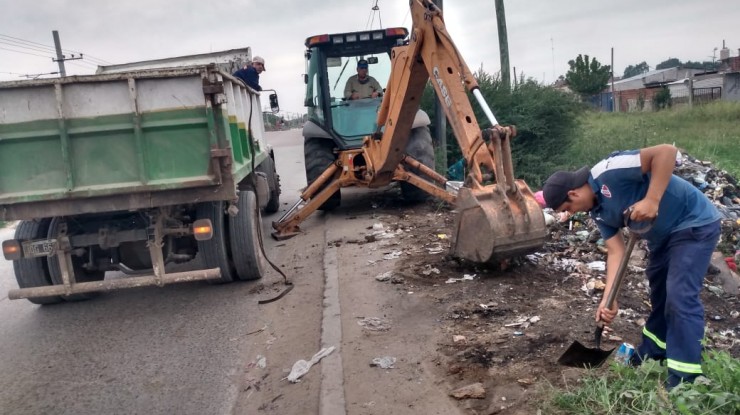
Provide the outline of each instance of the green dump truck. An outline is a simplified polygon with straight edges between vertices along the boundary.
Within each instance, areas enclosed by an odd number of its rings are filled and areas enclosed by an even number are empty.
[[[19,288],[8,293],[11,299],[26,298],[38,304],[85,299],[100,291],[199,280],[221,283],[262,278],[265,268],[260,242],[260,211],[278,211],[280,189],[271,148],[265,143],[260,94],[229,74],[250,57],[249,47],[245,49],[99,68],[95,75],[0,83],[0,221],[20,220],[13,240],[2,241],[4,257],[12,261]],[[183,272],[166,272],[166,265],[190,261],[199,255],[200,269]],[[127,276],[105,279],[106,271],[121,271]],[[270,95],[270,103],[277,107],[277,96]]]

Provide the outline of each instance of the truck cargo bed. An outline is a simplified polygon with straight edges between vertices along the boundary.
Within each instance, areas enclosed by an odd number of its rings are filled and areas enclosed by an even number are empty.
[[[261,131],[264,131],[259,95],[213,65],[202,65],[171,69],[156,69],[45,80],[0,83],[0,220],[24,219],[118,210],[127,210],[209,200],[236,200],[236,185],[267,157]]]

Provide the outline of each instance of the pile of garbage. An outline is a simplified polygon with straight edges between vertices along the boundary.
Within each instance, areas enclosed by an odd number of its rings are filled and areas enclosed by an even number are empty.
[[[713,201],[724,217],[725,219],[740,220],[740,191],[737,180],[725,171],[714,168],[710,162],[698,160],[686,154],[682,154],[677,160],[677,165],[674,171],[676,175],[691,183],[705,194],[709,199]]]
[[[723,216],[721,238],[718,248],[726,257],[734,259],[727,261],[728,265],[735,272],[740,265],[740,190],[737,179],[726,171],[715,168],[710,162],[698,160],[686,153],[677,158],[674,174],[691,183],[705,194],[712,201]]]

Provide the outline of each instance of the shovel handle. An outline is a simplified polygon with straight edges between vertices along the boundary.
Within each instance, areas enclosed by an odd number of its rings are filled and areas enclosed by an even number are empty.
[[[632,224],[637,224],[629,219],[633,209],[631,206],[623,212],[624,223],[629,231],[629,237],[626,249],[623,257],[621,261],[612,287],[607,296],[606,307],[607,309],[611,309],[617,296],[628,267],[629,260],[634,247],[640,235],[644,234],[652,228],[654,220],[647,223],[641,226],[629,226]]]
[[[638,238],[637,234],[631,232],[629,238],[627,246],[622,259],[619,265],[615,279],[606,300],[606,308],[611,309],[617,296],[627,270],[630,257]]]

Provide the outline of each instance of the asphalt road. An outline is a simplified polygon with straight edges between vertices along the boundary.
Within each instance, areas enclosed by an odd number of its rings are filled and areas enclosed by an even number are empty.
[[[0,413],[19,414],[221,414],[232,413],[239,396],[244,368],[253,358],[247,338],[260,311],[252,293],[257,283],[238,283],[212,287],[204,282],[118,291],[104,294],[94,300],[40,307],[23,300],[7,300],[7,291],[17,287],[11,263],[0,258],[0,406]],[[268,134],[268,140],[275,145],[278,172],[282,176],[283,202],[297,201],[297,189],[305,186],[300,130]],[[264,230],[268,231],[269,223],[279,217],[280,213],[263,218]],[[0,229],[0,240],[12,238],[13,229]],[[277,242],[265,237],[266,247],[270,253]],[[275,261],[279,263],[288,250],[277,250]]]

